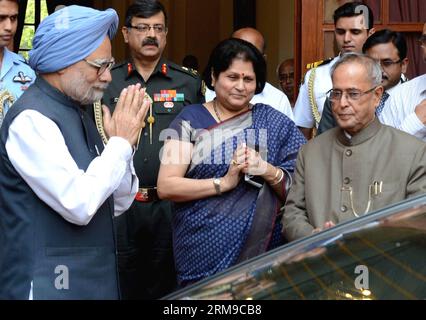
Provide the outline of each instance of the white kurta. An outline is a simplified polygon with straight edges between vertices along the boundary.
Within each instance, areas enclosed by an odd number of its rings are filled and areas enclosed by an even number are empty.
[[[426,75],[422,75],[407,82],[397,87],[393,90],[390,98],[380,117],[381,122],[388,125],[409,133],[426,142],[426,125],[422,123],[415,113],[415,109],[426,97]]]
[[[130,144],[124,139],[117,137],[112,137],[101,154],[91,162],[86,172],[79,169],[68,150],[61,132],[54,122],[37,111],[27,110],[17,116],[10,126],[6,147],[9,158],[13,166],[40,199],[46,203],[66,220],[77,225],[87,225],[99,208],[112,193],[114,198],[114,215],[119,215],[129,208],[133,201],[138,187],[138,180],[134,172],[132,150]]]

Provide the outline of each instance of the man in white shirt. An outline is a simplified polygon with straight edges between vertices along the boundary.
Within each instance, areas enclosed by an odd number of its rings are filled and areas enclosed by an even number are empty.
[[[330,72],[333,66],[338,61],[339,55],[333,59],[329,59],[323,62],[316,63],[312,64],[314,68],[307,73],[303,84],[300,89],[299,94],[294,109],[295,122],[308,140],[312,137],[313,128],[318,128],[326,98],[326,94],[332,87],[332,82]],[[361,53],[363,45],[367,38],[375,31],[373,27],[374,19],[372,11],[369,7],[360,2],[347,3],[340,7],[334,12],[335,38],[338,48],[341,54],[351,52]]]
[[[124,212],[132,203],[138,187],[138,180],[133,169],[133,154],[150,102],[144,100],[144,93],[139,84],[123,90],[112,117],[105,106],[104,126],[110,142],[104,145],[93,121],[85,111],[85,106],[100,99],[111,80],[110,70],[114,63],[111,53],[111,41],[118,27],[118,16],[114,10],[101,11],[79,6],[71,6],[53,13],[41,23],[35,35],[29,63],[39,75],[35,83],[23,94],[6,115],[0,134],[0,299],[119,299],[116,251],[113,217]]]
[[[403,84],[393,91],[388,106],[383,110],[381,121],[385,124],[389,125],[413,135],[426,142],[426,74],[425,74]],[[420,41],[424,61],[426,64],[426,23],[425,23]]]
[[[293,121],[294,119],[292,109],[289,100],[285,94],[267,82],[266,82],[264,90],[259,94],[255,95],[251,101],[251,104],[262,103],[270,106],[276,109],[284,114]],[[266,43],[262,34],[258,30],[251,28],[243,28],[236,31],[232,34],[232,37],[244,40],[254,45],[264,56],[266,59],[265,49],[266,51]],[[210,90],[206,87],[205,99],[206,97],[206,102],[212,101],[215,97],[215,92]]]

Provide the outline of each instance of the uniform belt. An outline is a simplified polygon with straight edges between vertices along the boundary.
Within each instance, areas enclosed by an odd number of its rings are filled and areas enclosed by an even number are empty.
[[[135,200],[139,202],[148,203],[153,202],[159,200],[159,198],[157,192],[157,188],[139,188],[139,190],[136,195]]]

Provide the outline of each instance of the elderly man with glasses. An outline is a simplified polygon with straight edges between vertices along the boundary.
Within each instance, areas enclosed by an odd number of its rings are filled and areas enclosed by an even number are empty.
[[[112,117],[105,106],[104,131],[110,138],[108,143],[104,145],[94,123],[86,112],[87,105],[101,98],[111,79],[110,68],[114,62],[111,56],[111,41],[118,27],[118,16],[114,10],[101,11],[79,6],[69,6],[52,14],[41,23],[34,37],[34,45],[30,55],[29,64],[39,75],[34,83],[18,100],[6,115],[0,133],[0,299],[119,299],[116,247],[113,217],[121,214],[129,208],[137,191],[138,181],[133,168],[133,151],[150,105],[139,85],[122,90],[115,112]]]
[[[176,288],[176,273],[174,269],[174,262],[172,244],[172,213],[171,202],[159,200],[157,193],[157,180],[160,163],[160,152],[166,138],[162,133],[186,105],[205,102],[201,80],[195,71],[178,65],[165,59],[163,55],[167,40],[168,28],[167,14],[163,5],[157,0],[140,0],[129,6],[122,30],[125,42],[129,45],[130,58],[112,68],[112,83],[108,88],[102,102],[114,111],[121,90],[131,84],[141,84],[154,102],[147,118],[147,125],[140,138],[139,146],[135,154],[135,168],[139,181],[139,191],[132,206],[126,213],[115,220],[117,230],[120,280],[121,292],[124,299],[158,299]],[[101,119],[99,103],[95,107],[95,119]],[[103,125],[98,122],[98,128]]]
[[[328,92],[328,97],[332,103],[332,110],[338,124],[337,128],[331,129],[302,147],[298,157],[293,186],[290,191],[284,208],[283,223],[284,236],[291,241],[333,226],[341,222],[361,216],[409,197],[426,193],[426,143],[398,130],[381,124],[376,117],[376,109],[380,102],[383,92],[381,67],[374,59],[360,54],[352,53],[343,56],[332,68],[332,89]]]
[[[408,63],[407,52],[407,44],[405,38],[402,33],[386,29],[376,32],[367,39],[363,46],[363,53],[375,59],[380,63],[382,70],[382,85],[385,90],[376,112],[378,119],[383,123],[383,112],[386,108],[390,100],[389,98],[399,85],[407,81],[404,74],[407,70]],[[338,125],[332,114],[330,101],[327,98],[318,130],[318,135]]]

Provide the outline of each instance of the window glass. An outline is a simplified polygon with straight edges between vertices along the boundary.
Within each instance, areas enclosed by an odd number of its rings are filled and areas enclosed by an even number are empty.
[[[40,1],[40,8],[36,7],[35,0],[28,0],[26,9],[26,13],[24,25],[19,48],[19,52],[22,56],[28,60],[29,56],[29,52],[32,48],[32,42],[34,37],[35,31],[38,26],[36,23],[36,17],[38,17],[40,22],[41,21],[48,16],[48,13],[46,0]]]
[[[35,24],[35,0],[28,0],[27,3],[27,8],[25,18],[24,24]]]
[[[275,299],[345,299],[356,300],[393,299],[426,299],[426,265],[424,261],[424,252],[426,252],[426,206],[420,208],[414,208],[367,225],[361,229],[337,237],[310,244],[307,248],[303,248],[273,253],[269,259],[262,259],[238,270],[203,287],[195,289],[180,297],[200,299],[236,299],[240,300]]]

